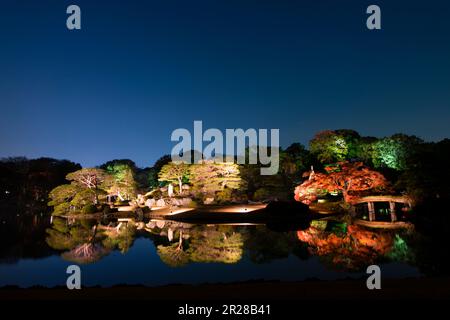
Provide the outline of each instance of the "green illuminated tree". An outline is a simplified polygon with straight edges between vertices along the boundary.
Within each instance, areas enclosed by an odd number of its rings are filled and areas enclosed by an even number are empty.
[[[373,164],[376,168],[385,167],[397,170],[403,170],[407,169],[409,160],[417,150],[419,145],[423,143],[422,140],[414,136],[410,136],[402,134],[398,134],[376,141],[373,145],[373,151],[372,158]]]
[[[89,189],[93,191],[95,195],[94,204],[98,204],[98,196],[101,189],[106,189],[111,186],[113,180],[111,176],[104,170],[96,168],[85,168],[68,174],[66,177],[67,180],[72,181],[72,183],[80,187]]]
[[[334,131],[329,130],[327,131],[322,131],[316,134],[314,138],[310,142],[310,150],[317,158],[321,163],[331,163],[346,160],[348,155],[348,145],[344,137],[338,134]]]
[[[200,163],[191,166],[190,183],[192,184],[194,191],[200,192],[206,195],[213,195],[217,192],[222,191],[226,188],[228,189],[237,190],[241,187],[241,180],[239,166],[232,162],[214,162],[209,160],[205,160]]]
[[[179,193],[182,194],[183,179],[185,179],[189,176],[190,170],[190,165],[185,163],[179,162],[170,162],[162,167],[158,175],[160,181],[175,183],[177,183],[179,187]]]
[[[111,186],[108,191],[115,194],[122,200],[128,200],[136,195],[137,189],[137,185],[134,176],[134,172],[133,168],[129,164],[119,163],[114,163],[106,166],[106,172],[112,175],[113,179]]]
[[[49,200],[48,205],[54,207],[53,215],[60,215],[65,213],[70,210],[70,206],[75,204],[71,203],[79,192],[83,189],[77,185],[71,184],[65,184],[57,187],[52,190],[49,194]]]

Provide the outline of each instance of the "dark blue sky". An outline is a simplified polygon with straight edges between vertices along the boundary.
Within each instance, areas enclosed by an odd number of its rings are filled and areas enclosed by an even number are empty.
[[[306,144],[316,131],[325,129],[354,128],[364,135],[383,136],[399,132],[417,135],[427,140],[437,140],[450,136],[450,5],[448,1],[283,1],[209,0],[119,1],[49,0],[31,1],[2,0],[0,4],[0,157],[14,156],[67,158],[87,166],[98,165],[110,159],[129,158],[141,166],[149,166],[161,155],[171,151],[170,133],[178,127],[192,128],[193,120],[203,120],[205,128],[279,128],[282,146],[297,141]],[[369,4],[378,4],[382,10],[382,31],[370,31],[365,28],[366,9]],[[68,4],[78,4],[82,11],[82,31],[70,31],[65,28]]]

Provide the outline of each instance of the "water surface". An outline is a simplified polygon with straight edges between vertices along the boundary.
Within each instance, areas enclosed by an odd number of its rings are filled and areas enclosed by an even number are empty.
[[[302,230],[272,230],[270,226],[263,225],[217,224],[198,225],[149,219],[138,221],[134,219],[121,223],[116,219],[99,220],[89,219],[70,219],[42,217],[17,217],[1,220],[0,286],[15,285],[26,287],[37,285],[48,286],[65,285],[67,276],[66,269],[71,264],[81,265],[83,286],[131,284],[152,286],[179,283],[190,284],[263,280],[295,281],[309,279],[333,280],[347,278],[359,278],[363,276],[368,265],[377,263],[382,267],[383,276],[393,278],[417,277],[422,275],[413,246],[415,235],[406,231],[373,230],[337,221],[313,221],[310,226]]]

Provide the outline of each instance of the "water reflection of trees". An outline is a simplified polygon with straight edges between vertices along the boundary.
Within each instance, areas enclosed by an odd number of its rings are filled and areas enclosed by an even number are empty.
[[[312,255],[319,256],[325,264],[334,269],[338,269],[350,271],[363,271],[369,265],[386,261],[408,262],[412,262],[413,256],[411,251],[405,240],[408,235],[406,231],[395,231],[378,229],[368,229],[355,225],[330,221],[314,222],[308,229],[297,232],[298,239],[308,245],[308,250]]]
[[[213,226],[199,225],[195,226],[179,223],[168,222],[163,225],[151,224],[147,230],[153,234],[167,236],[167,240],[157,246],[157,252],[163,262],[170,266],[175,267],[182,266],[192,262],[208,263],[212,262],[219,263],[235,263],[242,259],[244,239],[241,230],[231,226]]]
[[[189,250],[190,257],[193,262],[209,262],[236,263],[241,259],[243,252],[243,238],[241,234],[233,229],[231,226],[220,226],[216,228],[208,228],[196,234],[192,237]]]
[[[157,236],[154,240],[157,247],[157,252],[163,262],[170,266],[175,267],[183,266],[189,263],[225,263],[230,264],[239,262],[244,256],[244,252],[253,263],[266,263],[276,259],[283,259],[292,254],[302,258],[307,258],[307,253],[304,246],[298,242],[295,232],[279,232],[271,231],[264,226],[210,225],[194,225],[172,222],[149,223],[148,231]]]
[[[182,231],[179,231],[178,239],[179,239],[177,243],[172,243],[168,245],[157,245],[157,252],[162,261],[167,265],[171,267],[176,267],[183,266],[189,263],[190,259],[189,255],[183,247],[183,235]]]
[[[114,250],[119,250],[123,253],[127,252],[136,237],[147,237],[151,239],[162,262],[171,267],[180,267],[192,263],[216,263],[233,264],[239,262],[243,257],[245,252],[250,260],[255,263],[266,263],[276,259],[283,259],[292,254],[306,259],[308,255],[305,246],[298,242],[295,232],[279,232],[271,231],[264,226],[208,225],[195,225],[177,222],[160,220],[152,220],[145,223],[131,220],[121,227],[117,221],[100,221],[93,219],[67,219],[59,217],[55,217],[51,228],[47,229],[46,243],[52,248],[59,251],[64,251],[61,255],[64,259],[78,263],[92,263],[104,257]]]
[[[61,251],[65,251],[61,255],[64,259],[78,263],[91,263],[99,260],[114,250],[119,250],[123,253],[127,252],[131,246],[135,238],[135,225],[131,223],[119,228],[110,224],[105,226],[95,219],[77,219],[71,220],[63,218],[55,217],[51,228],[47,229],[46,243],[52,248]]]
[[[52,228],[47,230],[47,243],[52,248],[63,252],[62,258],[79,263],[91,263],[99,260],[114,250],[126,253],[133,243],[136,237],[147,237],[151,239],[162,262],[171,267],[181,267],[191,263],[220,263],[231,264],[239,262],[245,256],[254,263],[266,263],[278,259],[284,259],[292,255],[304,259],[317,255],[326,264],[332,268],[351,271],[362,271],[367,265],[387,261],[397,261],[412,262],[414,258],[406,241],[409,236],[399,232],[384,230],[373,230],[353,225],[331,221],[313,222],[308,229],[295,232],[274,232],[263,226],[209,225],[195,225],[171,221],[153,220],[144,223],[131,220],[121,226],[117,221],[113,222],[84,219],[69,220],[57,217],[53,221]]]

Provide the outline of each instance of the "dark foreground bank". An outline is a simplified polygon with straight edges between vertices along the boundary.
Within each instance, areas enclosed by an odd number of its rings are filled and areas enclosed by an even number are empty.
[[[39,287],[26,288],[8,287],[0,288],[0,300],[4,301],[11,300],[89,300],[93,299],[138,300],[179,301],[185,302],[208,301],[262,301],[311,300],[340,300],[357,299],[361,300],[384,299],[450,299],[450,278],[422,278],[418,279],[404,279],[400,280],[388,279],[382,281],[382,288],[378,290],[367,290],[365,279],[357,280],[321,281],[314,280],[299,282],[248,282],[225,284],[179,285],[171,285],[156,287],[132,286],[116,286],[108,288],[92,287],[79,290],[69,290],[64,287],[47,288]]]

